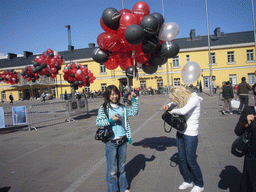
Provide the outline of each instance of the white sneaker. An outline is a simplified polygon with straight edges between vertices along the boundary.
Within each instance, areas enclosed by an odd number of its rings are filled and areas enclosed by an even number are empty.
[[[191,183],[183,182],[179,187],[180,190],[184,190],[188,188],[193,186],[192,181]]]
[[[204,191],[204,187],[200,187],[195,185],[190,192],[200,192]]]

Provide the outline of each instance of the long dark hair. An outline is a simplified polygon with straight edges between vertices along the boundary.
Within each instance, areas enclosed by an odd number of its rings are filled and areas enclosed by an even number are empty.
[[[120,93],[118,89],[115,85],[111,85],[107,87],[105,91],[104,98],[104,104],[108,104],[110,103],[110,99],[109,99],[112,92],[113,90],[117,95],[118,93],[118,99],[117,104],[120,105],[119,101],[120,103]]]

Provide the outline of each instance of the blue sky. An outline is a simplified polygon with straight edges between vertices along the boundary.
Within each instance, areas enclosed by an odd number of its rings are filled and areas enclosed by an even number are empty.
[[[32,0],[0,0],[0,52],[5,54],[10,53],[23,54],[23,50],[41,54],[49,48],[55,51],[63,51],[67,50],[68,42],[68,33],[65,25],[71,25],[72,44],[76,49],[88,47],[88,43],[96,43],[97,36],[104,31],[100,26],[100,18],[103,12],[107,8],[112,7],[118,10],[122,10],[122,0],[40,0],[36,1]],[[252,0],[208,0],[209,26],[211,35],[216,27],[220,27],[221,32],[227,33],[253,30]],[[164,6],[164,12],[165,22],[176,22],[179,26],[180,32],[177,38],[188,37],[191,29],[195,29],[197,35],[207,35],[206,10],[205,0],[163,0]],[[143,0],[150,6],[150,13],[157,12],[163,14],[162,5],[162,0]],[[134,5],[139,0],[123,0],[124,7],[131,10]],[[254,10],[256,1],[254,0]]]

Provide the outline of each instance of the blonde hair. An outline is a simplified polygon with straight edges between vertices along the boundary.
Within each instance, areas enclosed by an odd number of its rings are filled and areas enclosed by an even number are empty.
[[[169,96],[170,100],[179,105],[177,106],[180,108],[184,107],[187,103],[187,102],[191,96],[192,92],[187,88],[183,86],[173,86],[170,90],[170,92]]]

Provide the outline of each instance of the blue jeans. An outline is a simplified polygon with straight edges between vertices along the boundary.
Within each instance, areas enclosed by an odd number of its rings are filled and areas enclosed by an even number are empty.
[[[239,95],[240,103],[239,109],[241,112],[244,104],[244,107],[247,107],[248,105],[249,100],[249,96],[247,95]]]
[[[117,145],[116,143],[107,142],[105,146],[106,158],[106,163],[107,167],[106,171],[107,191],[110,192],[123,192],[128,189],[128,184],[126,176],[125,164],[126,160],[127,145],[127,141],[121,145]],[[119,172],[117,175],[117,171]],[[120,186],[120,191],[119,189]]]
[[[197,156],[196,154],[196,150],[198,145],[198,136],[190,136],[182,134],[178,132],[177,133],[177,142],[178,154],[180,162],[179,166],[180,170],[185,182],[191,183],[193,181],[197,186],[202,187],[204,186],[202,174],[201,170],[196,160]]]

